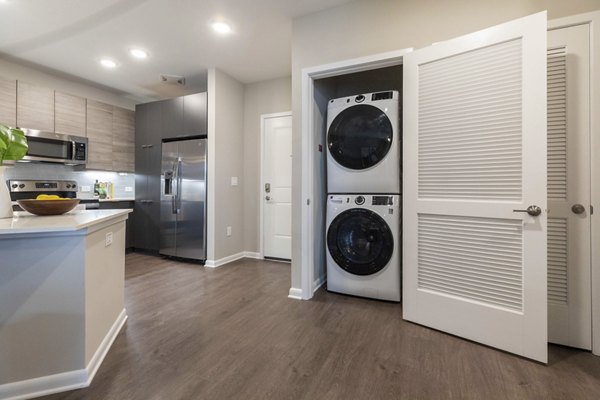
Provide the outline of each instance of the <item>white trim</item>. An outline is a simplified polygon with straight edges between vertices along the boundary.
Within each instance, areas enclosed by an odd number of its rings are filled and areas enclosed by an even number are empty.
[[[86,386],[90,384],[115,340],[128,318],[125,307],[119,315],[92,357],[86,368],[88,377],[87,384]]]
[[[296,300],[303,300],[302,293],[302,289],[300,288],[295,288],[291,287],[289,291],[288,298]]]
[[[256,252],[244,251],[243,254],[244,254],[244,258],[259,259],[263,259],[263,257],[260,252]]]
[[[549,30],[559,29],[572,26],[589,24],[590,28],[590,128],[591,190],[591,205],[595,208],[595,212],[591,217],[591,279],[592,323],[592,353],[600,356],[600,220],[600,184],[598,180],[600,176],[600,80],[596,72],[600,67],[600,11],[589,12],[548,21]]]
[[[206,205],[207,209],[206,234],[206,255],[207,259],[213,259],[215,256],[216,221],[215,223],[216,183],[215,160],[217,135],[216,132],[216,100],[217,70],[214,68],[209,68],[207,75],[207,132],[209,140],[207,142],[207,194]]]
[[[302,144],[302,189],[301,200],[302,204],[301,211],[301,282],[302,298],[306,300],[312,298],[314,281],[314,252],[313,229],[314,207],[313,190],[315,181],[313,168],[315,153],[310,150],[314,148],[313,131],[313,125],[315,109],[314,104],[314,80],[402,64],[403,56],[412,51],[412,47],[407,49],[399,50],[312,67],[302,69],[301,75],[302,87],[302,120],[301,124]]]
[[[312,289],[312,293],[314,296],[314,294],[320,287],[324,285],[326,281],[326,277],[325,274],[323,274],[315,280],[314,280]]]
[[[217,260],[206,260],[204,266],[210,268],[216,268],[221,266],[241,259],[245,257],[245,252],[241,252],[228,256],[227,256]]]
[[[260,185],[258,189],[258,194],[260,207],[259,216],[259,250],[260,258],[264,258],[264,228],[263,224],[264,208],[263,196],[264,178],[264,153],[265,155],[264,147],[265,141],[264,137],[265,133],[264,129],[265,125],[265,120],[269,118],[288,117],[286,116],[292,117],[292,111],[266,114],[261,114],[260,119],[260,168]]]
[[[93,356],[88,364],[86,368],[37,378],[0,385],[0,398],[8,400],[15,400],[28,399],[71,390],[87,387],[90,385],[97,371],[111,347],[113,343],[127,319],[126,309],[123,309],[113,324]]]

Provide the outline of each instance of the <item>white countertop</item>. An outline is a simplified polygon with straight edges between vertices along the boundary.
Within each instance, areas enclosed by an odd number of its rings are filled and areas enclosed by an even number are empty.
[[[79,230],[119,217],[126,215],[132,211],[131,209],[120,209],[118,210],[76,210],[62,215],[54,216],[38,216],[25,212],[14,212],[14,218],[10,218],[0,219],[0,235],[22,234],[29,233],[62,232]]]
[[[109,199],[99,199],[100,202],[112,202],[129,201],[135,201],[135,199],[133,198],[113,198]]]
[[[131,201],[135,201],[135,198],[131,197],[123,197],[119,198],[119,197],[107,199],[102,199],[91,197],[77,197],[78,199],[83,200],[94,200],[96,199],[100,201],[98,202],[112,202]]]

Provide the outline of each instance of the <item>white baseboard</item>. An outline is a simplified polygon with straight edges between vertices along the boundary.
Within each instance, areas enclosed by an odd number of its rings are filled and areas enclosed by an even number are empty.
[[[245,251],[229,256],[216,260],[206,260],[204,265],[205,267],[214,268],[236,261],[243,258],[262,259],[264,258],[259,254],[261,253]]]
[[[236,254],[235,254],[216,260],[206,260],[205,265],[205,267],[214,268],[216,268],[234,261],[244,258],[244,252],[240,252]]]
[[[313,295],[319,288],[325,284],[326,280],[326,276],[324,275],[322,275],[313,282],[313,286],[312,291]]]
[[[302,290],[299,288],[292,288],[294,287],[290,288],[288,298],[289,298],[297,300],[303,300],[302,294]]]
[[[27,380],[0,385],[0,399],[15,400],[29,399],[56,393],[87,387],[90,385],[97,371],[121,329],[127,319],[126,309],[123,309],[115,321],[86,368]]]
[[[116,338],[126,321],[128,317],[125,309],[123,309],[102,341],[95,353],[86,367],[88,378],[86,387],[90,384]]]
[[[244,251],[244,257],[248,258],[257,259],[263,259],[263,258],[259,252],[256,252]]]

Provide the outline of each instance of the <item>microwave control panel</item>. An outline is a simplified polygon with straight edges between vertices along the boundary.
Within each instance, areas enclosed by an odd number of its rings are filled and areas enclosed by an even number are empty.
[[[85,161],[86,159],[86,143],[76,142],[75,145],[75,149],[74,160],[78,160]]]

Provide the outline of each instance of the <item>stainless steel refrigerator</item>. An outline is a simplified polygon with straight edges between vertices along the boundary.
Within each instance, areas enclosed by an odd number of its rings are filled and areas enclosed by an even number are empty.
[[[176,257],[206,261],[206,219],[207,139],[203,139],[195,139],[164,141],[162,145],[160,221],[160,254]]]

